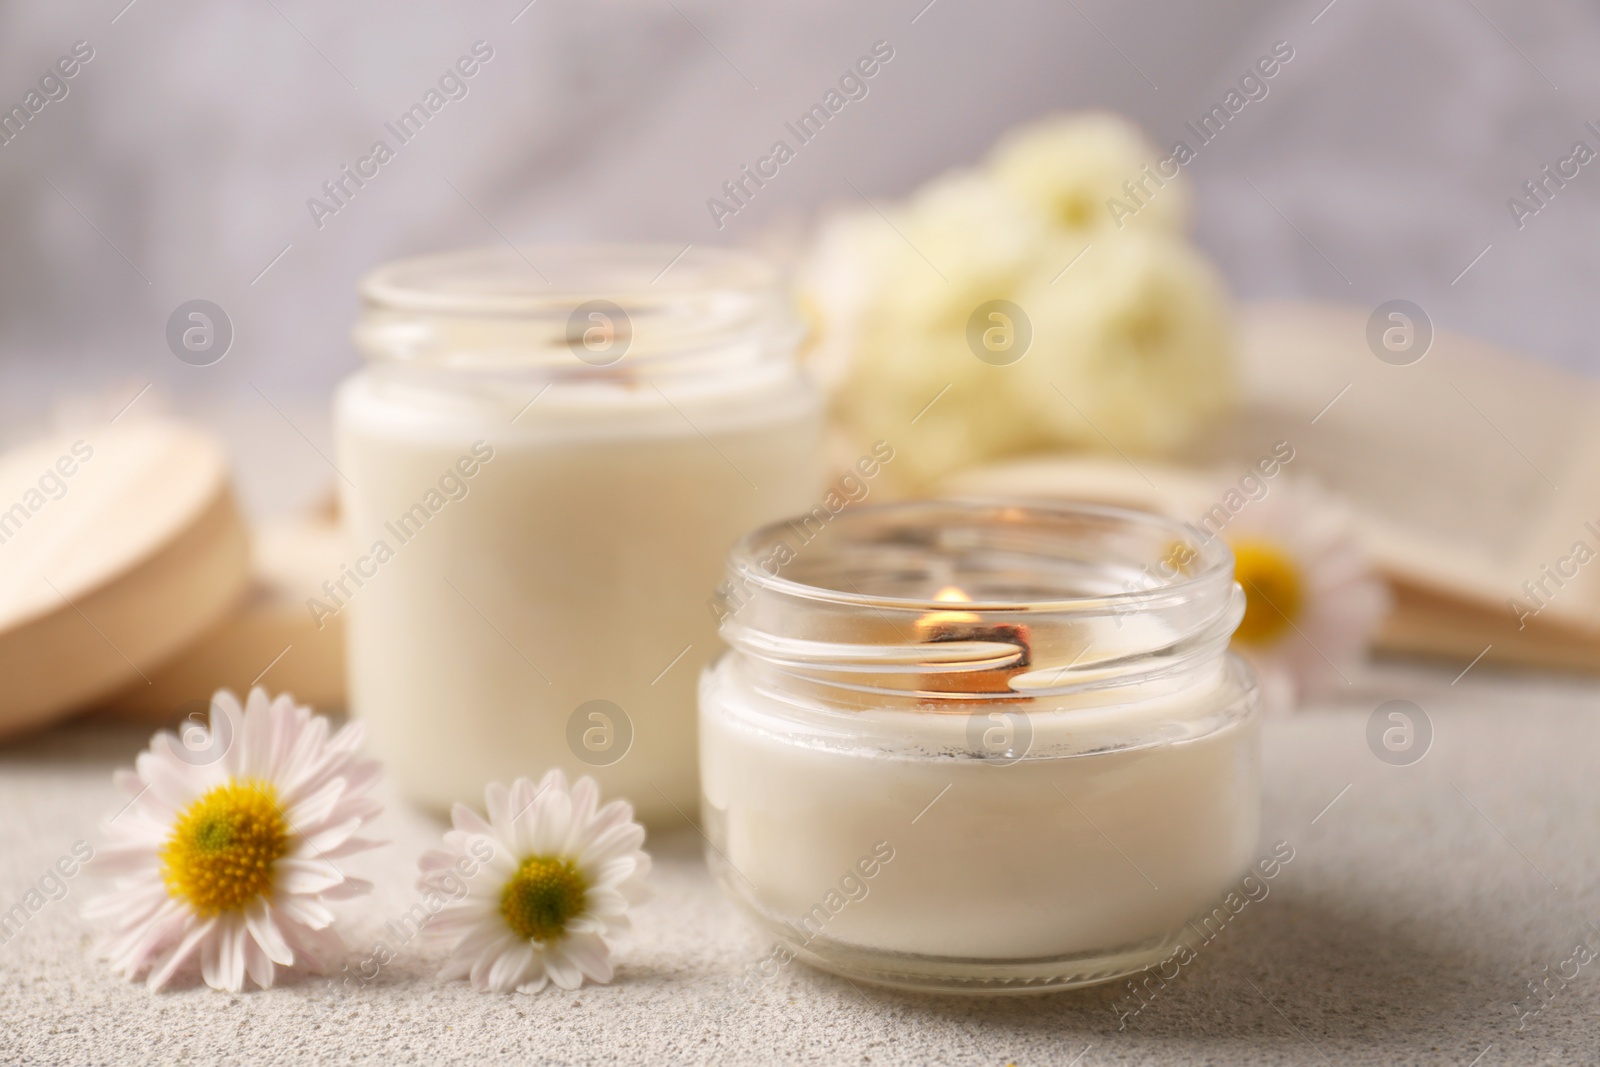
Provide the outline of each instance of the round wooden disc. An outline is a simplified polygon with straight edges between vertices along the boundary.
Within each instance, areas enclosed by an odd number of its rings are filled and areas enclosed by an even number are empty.
[[[344,543],[338,523],[332,517],[308,515],[267,522],[252,531],[253,579],[247,595],[226,617],[157,671],[149,672],[152,685],[138,681],[109,700],[101,710],[105,716],[154,723],[171,723],[204,711],[217,688],[229,688],[242,696],[255,684],[275,693],[284,692],[322,712],[342,708],[345,703],[343,620],[338,614],[318,622],[307,606],[307,598],[324,596],[320,583],[339,573]]]
[[[161,421],[99,426],[0,455],[0,737],[62,717],[132,684],[148,683],[151,673],[218,621],[245,590],[249,577],[248,536],[229,487],[224,452],[212,438],[191,428]]]

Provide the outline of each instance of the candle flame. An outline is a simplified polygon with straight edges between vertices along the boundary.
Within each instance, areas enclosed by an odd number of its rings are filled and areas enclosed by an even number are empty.
[[[968,624],[978,622],[981,616],[973,612],[957,611],[939,611],[926,614],[919,621],[919,626],[927,628],[953,624]],[[953,603],[970,603],[971,598],[957,586],[945,586],[935,593],[933,599],[938,602]]]
[[[919,616],[914,626],[918,641],[930,644],[938,642],[963,642],[990,646],[981,652],[992,659],[997,650],[993,646],[1011,646],[1015,651],[1001,660],[1002,666],[979,663],[957,666],[945,671],[934,669],[924,675],[921,688],[928,693],[960,699],[1012,693],[1008,678],[1028,667],[1031,660],[1026,625],[985,619],[981,612],[970,610],[931,610]],[[958,607],[972,604],[972,598],[960,587],[949,585],[938,590],[932,598],[934,602]]]

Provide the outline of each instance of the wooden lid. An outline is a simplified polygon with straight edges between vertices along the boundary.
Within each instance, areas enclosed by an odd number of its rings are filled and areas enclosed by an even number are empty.
[[[151,685],[137,679],[100,709],[106,717],[165,724],[185,719],[197,710],[203,714],[215,689],[229,688],[242,696],[255,684],[274,692],[289,692],[298,701],[324,711],[345,707],[344,627],[342,614],[318,620],[306,605],[308,597],[324,597],[321,582],[340,573],[343,539],[336,517],[304,515],[275,520],[256,527],[252,533],[253,579],[247,595],[219,624],[156,671],[148,672]]]
[[[140,422],[91,428],[0,454],[0,737],[49,722],[133,684],[148,683],[151,673],[216,623],[244,591],[250,577],[247,532],[230,490],[224,453],[216,441],[195,429],[167,422]]]

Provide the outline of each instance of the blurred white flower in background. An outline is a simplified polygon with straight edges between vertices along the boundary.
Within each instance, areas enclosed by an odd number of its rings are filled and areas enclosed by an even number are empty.
[[[1090,232],[1119,229],[1106,202],[1116,198],[1137,210],[1121,220],[1171,234],[1182,233],[1189,220],[1189,195],[1183,180],[1167,180],[1155,169],[1160,156],[1133,125],[1114,115],[1093,112],[1054,118],[1022,127],[1004,136],[992,151],[990,167],[997,184],[1034,205],[1062,230]],[[1142,179],[1144,186],[1138,197],[1145,205],[1134,204],[1123,184],[1132,182],[1137,189]],[[1156,173],[1154,180],[1144,176],[1146,166]]]
[[[1389,607],[1389,594],[1361,546],[1349,512],[1342,504],[1307,482],[1286,481],[1236,515],[1220,534],[1235,555],[1235,575],[1246,597],[1246,611],[1233,640],[1233,648],[1257,669],[1268,710],[1285,710],[1317,694],[1349,683]]]
[[[1226,408],[1233,395],[1230,324],[1226,293],[1209,264],[1189,245],[1166,236],[1126,231],[1097,244],[1081,263],[1055,285],[1034,278],[1014,299],[1032,318],[1035,350],[1014,365],[1006,383],[1014,412],[1042,431],[1040,444],[1069,444],[1105,449],[1108,437],[1116,447],[1145,452],[1169,452],[1184,443]]]
[[[854,210],[826,221],[798,274],[803,302],[813,319],[814,337],[807,359],[833,396],[836,416],[858,438],[891,440],[907,461],[898,469],[914,489],[958,468],[1009,454],[1066,447],[1150,453],[1175,448],[1226,407],[1232,395],[1232,339],[1226,294],[1215,272],[1178,233],[1188,211],[1181,178],[1155,186],[1134,215],[1116,214],[1110,208],[1159,156],[1130,125],[1110,115],[1090,114],[1052,119],[1007,135],[984,168],[951,172],[923,186],[904,205]],[[1000,347],[981,359],[977,339],[992,327]],[[983,304],[1007,300],[996,318]]]

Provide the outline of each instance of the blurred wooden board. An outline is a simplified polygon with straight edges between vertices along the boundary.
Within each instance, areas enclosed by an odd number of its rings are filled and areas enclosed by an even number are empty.
[[[285,692],[323,712],[345,706],[343,616],[323,617],[320,628],[306,604],[308,596],[324,597],[321,582],[338,575],[343,541],[337,520],[326,514],[270,522],[253,531],[253,578],[242,603],[192,645],[151,676],[151,684],[136,683],[113,697],[102,710],[102,716],[157,723],[174,722],[206,707],[214,690],[228,688],[241,695],[257,683],[274,693]]]
[[[1390,581],[1395,597],[1392,609],[1375,640],[1377,650],[1388,653],[1424,656],[1459,662],[1464,667],[1481,656],[1482,663],[1543,668],[1600,674],[1600,635],[1549,618],[1529,618],[1521,628],[1510,610],[1484,607],[1445,596],[1427,588]]]
[[[104,425],[23,447],[0,457],[0,736],[15,734],[59,718],[133,684],[149,684],[151,674],[225,615],[242,595],[249,578],[247,532],[230,490],[224,454],[213,438],[169,421]]]

